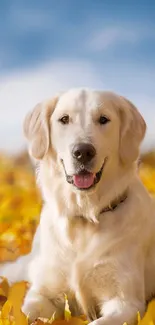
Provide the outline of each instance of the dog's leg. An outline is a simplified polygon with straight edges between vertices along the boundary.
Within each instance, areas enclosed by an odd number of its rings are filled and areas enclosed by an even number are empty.
[[[103,316],[95,320],[90,323],[92,325],[111,325],[113,324],[118,325],[122,325],[125,323],[129,324],[127,325],[132,325],[137,324],[138,316],[138,312],[142,315],[144,314],[145,310],[145,304],[142,303],[138,301],[134,301],[134,297],[131,302],[127,301],[125,302],[118,298],[114,298],[110,300],[103,304],[103,309],[101,313]]]
[[[64,294],[68,292],[67,283],[65,275],[60,268],[56,265],[50,265],[50,260],[48,264],[43,261],[38,258],[33,261],[30,267],[30,275],[32,284],[26,296],[22,310],[27,315],[29,315],[30,320],[33,321],[37,318],[40,317],[48,318],[52,317],[53,313],[56,313],[56,317],[62,315],[64,311],[65,298]]]
[[[22,308],[23,313],[29,317],[29,321],[31,322],[38,318],[39,317],[51,318],[53,314],[57,311],[57,307],[53,305],[49,298],[48,298],[39,293],[36,289],[32,287],[29,291],[26,297],[24,304]]]

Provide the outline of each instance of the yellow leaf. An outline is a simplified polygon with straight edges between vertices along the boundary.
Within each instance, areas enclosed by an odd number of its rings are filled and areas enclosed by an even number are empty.
[[[10,301],[9,303],[8,299],[2,308],[1,315],[1,317],[5,319],[6,318],[8,318],[12,308],[12,305]]]
[[[138,325],[140,325],[141,319],[140,313],[138,311],[137,316]]]
[[[7,297],[8,297],[9,287],[9,286],[8,282],[6,278],[0,276],[0,296]]]
[[[68,302],[67,295],[65,295],[65,305],[64,316],[65,320],[69,321],[71,317],[71,312],[69,308],[69,303]]]
[[[155,325],[155,300],[152,300],[149,304],[146,312],[143,318],[140,320],[138,325]]]
[[[13,308],[13,314],[15,319],[16,325],[28,325],[28,321],[26,316],[22,313],[21,308],[26,291],[27,287],[26,283],[24,282],[20,282],[15,284],[10,288],[8,298],[8,300],[11,304]]]

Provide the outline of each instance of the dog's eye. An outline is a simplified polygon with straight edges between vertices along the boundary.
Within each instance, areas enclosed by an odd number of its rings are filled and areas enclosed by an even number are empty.
[[[105,116],[101,115],[99,119],[99,123],[101,124],[105,124],[109,122],[110,120]]]
[[[69,116],[68,115],[64,115],[63,117],[59,119],[59,123],[60,122],[63,124],[69,124]]]

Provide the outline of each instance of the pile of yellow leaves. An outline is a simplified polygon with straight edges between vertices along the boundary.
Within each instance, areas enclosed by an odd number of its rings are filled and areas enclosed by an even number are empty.
[[[0,262],[15,260],[18,256],[26,254],[30,251],[33,237],[39,220],[41,205],[41,197],[35,183],[34,171],[32,170],[31,166],[26,157],[26,162],[22,157],[19,159],[11,158],[4,155],[0,155]],[[27,284],[23,282],[22,283],[18,283],[10,287],[6,279],[0,279],[0,325],[28,325],[28,320],[26,317],[21,311],[22,302],[27,289]],[[68,305],[67,298],[66,301],[63,320],[57,320],[53,317],[49,320],[38,320],[33,324],[38,325],[48,324],[59,325],[82,325],[87,324],[87,322],[83,315],[76,318],[72,317]],[[155,196],[155,166],[145,163],[141,165],[139,172],[142,181],[152,195]],[[152,301],[149,305],[146,313],[143,319],[141,320],[138,314],[137,325],[155,325],[155,301]]]
[[[36,227],[39,221],[39,217],[41,206],[41,199],[39,191],[36,187],[34,175],[33,170],[29,167],[25,167],[18,165],[14,164],[12,160],[7,157],[0,157],[0,262],[10,260],[14,260],[20,255],[26,254],[30,251],[31,247],[32,240]]]

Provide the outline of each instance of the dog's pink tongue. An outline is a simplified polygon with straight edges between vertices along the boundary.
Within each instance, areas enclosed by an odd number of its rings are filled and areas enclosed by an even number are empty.
[[[95,176],[95,174],[91,173],[87,173],[89,174],[81,175],[83,174],[79,175],[74,175],[73,178],[74,184],[76,187],[86,189],[93,185]]]

